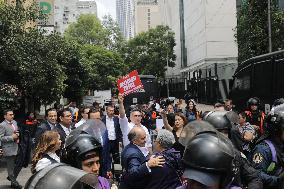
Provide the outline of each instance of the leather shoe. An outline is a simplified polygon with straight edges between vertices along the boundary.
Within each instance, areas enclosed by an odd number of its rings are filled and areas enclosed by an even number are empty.
[[[16,189],[22,189],[22,187],[17,181],[15,182],[11,182],[11,188]]]

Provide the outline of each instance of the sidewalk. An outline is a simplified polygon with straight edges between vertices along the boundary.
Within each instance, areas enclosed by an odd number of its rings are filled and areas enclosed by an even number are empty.
[[[7,180],[7,172],[5,163],[0,159],[0,189],[9,189],[10,187],[10,181]],[[17,179],[17,180],[23,187],[24,189],[24,186],[29,177],[33,174],[31,172],[30,166],[26,168],[24,168],[22,169]]]

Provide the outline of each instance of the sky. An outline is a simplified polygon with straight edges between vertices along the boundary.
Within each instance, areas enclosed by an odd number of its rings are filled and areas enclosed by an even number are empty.
[[[95,0],[97,4],[97,6],[98,16],[101,20],[103,16],[109,14],[113,17],[112,18],[116,19],[116,0]]]

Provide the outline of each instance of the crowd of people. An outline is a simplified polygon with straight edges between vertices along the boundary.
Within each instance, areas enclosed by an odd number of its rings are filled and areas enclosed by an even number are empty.
[[[157,100],[152,101],[147,104],[137,104],[126,110],[123,96],[118,95],[118,103],[112,102],[103,107],[95,102],[92,107],[84,106],[77,108],[75,103],[71,103],[66,107],[62,106],[46,110],[45,120],[37,120],[35,114],[29,112],[27,118],[23,124],[18,124],[14,119],[13,110],[4,110],[4,120],[0,125],[0,156],[6,160],[8,176],[12,188],[23,188],[17,181],[17,177],[22,168],[31,163],[31,171],[33,175],[26,184],[25,188],[50,188],[52,181],[51,173],[71,188],[128,189],[235,189],[279,189],[284,188],[284,99],[276,99],[270,112],[266,114],[261,109],[260,99],[254,97],[247,100],[247,109],[240,111],[236,111],[232,100],[228,99],[223,102],[215,103],[213,111],[199,111],[194,99],[179,100],[175,103],[169,99]],[[121,165],[123,170],[115,170],[116,165]],[[76,178],[74,182],[69,182],[68,177]],[[42,176],[47,180],[42,182]]]

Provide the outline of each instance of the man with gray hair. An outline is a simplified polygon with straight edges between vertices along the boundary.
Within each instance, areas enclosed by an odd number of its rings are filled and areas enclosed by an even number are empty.
[[[128,134],[128,138],[130,142],[124,149],[121,156],[122,161],[123,173],[122,179],[120,185],[120,189],[145,189],[148,187],[144,187],[147,185],[149,176],[155,167],[162,167],[165,161],[162,156],[151,156],[147,162],[147,153],[140,149],[145,148],[146,138],[146,134],[143,128],[139,127],[133,127]]]
[[[180,152],[172,148],[173,144],[175,143],[175,139],[173,134],[169,131],[164,129],[158,131],[158,133],[157,137],[155,141],[154,148],[156,152],[155,156],[162,156],[165,160],[165,164],[161,167],[156,167],[152,169],[151,170],[151,175],[148,182],[147,186],[145,188],[149,189],[164,188],[170,189],[174,189],[182,185],[181,179],[180,179],[183,173],[183,168],[181,159]]]

